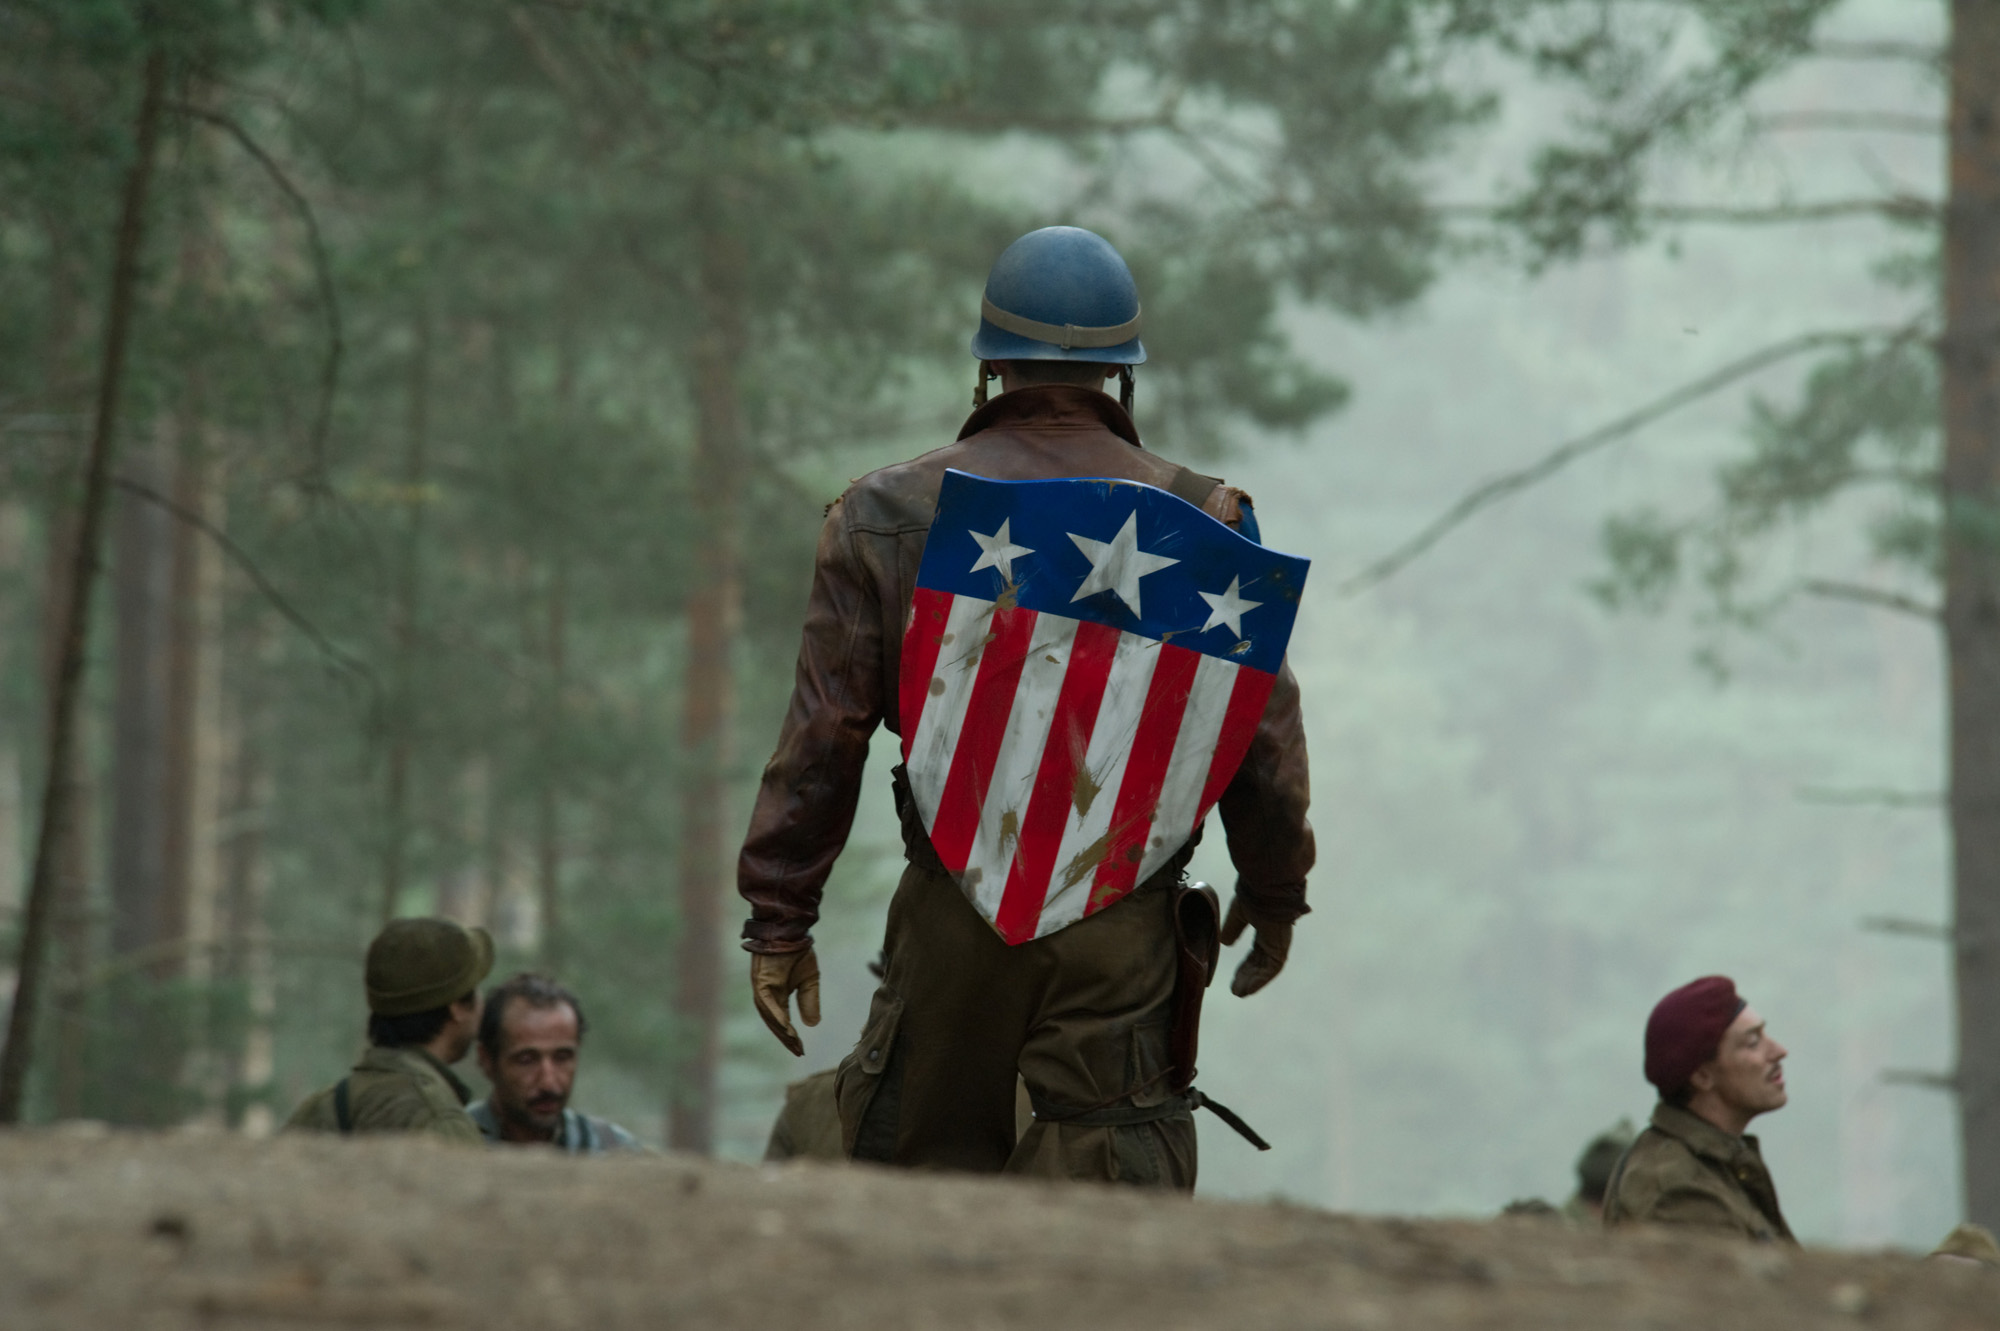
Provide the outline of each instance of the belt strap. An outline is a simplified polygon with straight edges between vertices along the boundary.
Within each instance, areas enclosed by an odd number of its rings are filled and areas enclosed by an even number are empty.
[[[1171,1096],[1153,1106],[1122,1106],[1080,1109],[1057,1105],[1030,1089],[1029,1094],[1035,1117],[1041,1121],[1089,1127],[1113,1127],[1136,1126],[1188,1114],[1197,1109],[1206,1108],[1260,1151],[1271,1150],[1270,1144],[1233,1111],[1211,1099],[1198,1089],[1192,1088],[1182,1094]]]
[[[1199,1107],[1208,1109],[1245,1139],[1259,1151],[1271,1150],[1270,1144],[1233,1111],[1221,1104],[1214,1101],[1198,1090],[1191,1089],[1189,1093]]]

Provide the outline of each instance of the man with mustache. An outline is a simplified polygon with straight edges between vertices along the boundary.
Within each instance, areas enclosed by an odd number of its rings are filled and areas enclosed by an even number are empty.
[[[1608,1229],[1635,1222],[1695,1227],[1765,1241],[1794,1242],[1755,1138],[1744,1132],[1755,1116],[1784,1107],[1788,1100],[1782,1068],[1787,1050],[1766,1032],[1764,1018],[1739,997],[1731,979],[1709,975],[1663,997],[1652,1012],[1646,1030],[1645,1074],[1662,1096],[1649,1125],[1620,1162],[1609,1184],[1603,1218]]]
[[[579,1113],[568,1107],[587,1024],[578,999],[568,989],[547,976],[524,971],[488,992],[478,1035],[480,1067],[492,1086],[489,1096],[468,1106],[467,1112],[486,1140],[493,1143],[552,1145],[572,1155],[643,1149],[632,1133],[610,1121]]]

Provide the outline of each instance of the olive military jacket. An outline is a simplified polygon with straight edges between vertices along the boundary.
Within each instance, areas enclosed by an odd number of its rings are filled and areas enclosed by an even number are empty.
[[[445,1065],[420,1048],[369,1047],[348,1077],[309,1096],[288,1119],[285,1130],[368,1133],[408,1132],[427,1133],[476,1144],[484,1139],[465,1107],[471,1096],[468,1087]],[[345,1084],[349,1127],[340,1123],[339,1090]]]
[[[971,414],[954,444],[863,477],[832,505],[822,531],[792,697],[774,754],[765,769],[738,869],[739,890],[751,908],[743,945],[752,952],[785,953],[808,947],[825,881],[852,828],[872,732],[879,724],[900,735],[916,719],[899,715],[900,652],[918,570],[947,468],[999,480],[1099,477],[1128,479],[1170,489],[1182,469],[1143,448],[1130,417],[1112,396],[1072,385],[1037,385],[1003,393]],[[1228,848],[1237,871],[1236,897],[1256,927],[1287,924],[1306,913],[1306,878],[1316,854],[1308,817],[1308,768],[1297,681],[1282,666],[1249,751],[1218,803]],[[1217,484],[1202,506],[1212,517],[1240,529],[1246,516],[1246,498],[1240,490]]]
[[[827,1069],[787,1086],[784,1106],[775,1122],[763,1157],[766,1162],[777,1162],[797,1158],[839,1160],[847,1158],[834,1088],[837,1069]]]
[[[1638,1222],[1694,1227],[1766,1241],[1795,1242],[1783,1217],[1773,1182],[1753,1136],[1734,1137],[1686,1109],[1663,1102],[1656,1107],[1649,1125],[1619,1163],[1607,1191],[1604,1218],[1607,1229]]]

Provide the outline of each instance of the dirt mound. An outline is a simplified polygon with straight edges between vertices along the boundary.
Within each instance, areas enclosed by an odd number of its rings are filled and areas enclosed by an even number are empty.
[[[574,1161],[541,1151],[482,1152],[410,1139],[363,1142],[112,1135],[57,1131],[0,1134],[0,1324],[10,1331],[308,1327],[623,1328],[1087,1328],[1266,1327],[1443,1328],[2000,1327],[2000,1272],[1893,1257],[1775,1250],[1656,1235],[1610,1239],[1528,1219],[1489,1224],[1360,1219],[1288,1206],[1205,1202],[1118,1190],[802,1165],[767,1170],[674,1157]]]

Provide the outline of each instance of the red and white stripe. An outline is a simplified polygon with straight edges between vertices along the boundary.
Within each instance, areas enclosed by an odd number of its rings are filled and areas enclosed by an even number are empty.
[[[904,756],[920,815],[939,856],[981,913],[1010,944],[1045,936],[1124,897],[1186,843],[1226,787],[1253,737],[1274,677],[1215,657],[1095,623],[919,588],[904,646],[900,699]]]

